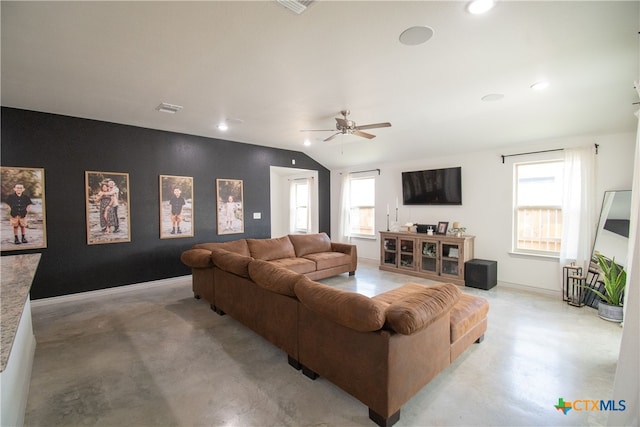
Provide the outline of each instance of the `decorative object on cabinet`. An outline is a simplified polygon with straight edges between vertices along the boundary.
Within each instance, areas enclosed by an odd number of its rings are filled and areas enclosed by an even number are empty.
[[[421,235],[417,233],[397,232],[381,232],[381,241],[380,270],[393,271],[444,282],[449,282],[459,285],[465,285],[465,262],[473,258],[473,244],[475,237],[467,235],[463,237],[457,237],[449,235]]]
[[[452,226],[449,230],[450,233],[454,234],[458,237],[461,237],[464,232],[466,231],[466,227],[461,227],[460,223],[456,221],[457,222],[453,222]]]
[[[439,222],[438,225],[436,232],[436,234],[441,235],[445,235],[447,232],[448,226],[448,222]]]

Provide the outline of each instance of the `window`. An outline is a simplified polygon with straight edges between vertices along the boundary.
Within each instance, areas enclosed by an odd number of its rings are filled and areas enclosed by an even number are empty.
[[[521,163],[515,165],[514,226],[514,252],[537,254],[558,255],[560,251],[562,232],[562,215],[563,161],[548,161],[533,163]]]
[[[309,231],[309,180],[302,180],[293,183],[292,189],[293,191],[293,208],[294,228],[294,232],[299,233],[305,233]]]
[[[350,181],[349,202],[349,230],[351,236],[370,237],[375,236],[375,177],[351,177]]]

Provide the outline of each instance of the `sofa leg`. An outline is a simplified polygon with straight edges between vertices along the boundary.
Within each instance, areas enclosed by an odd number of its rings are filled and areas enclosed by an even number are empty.
[[[226,313],[214,305],[212,303],[210,306],[211,310],[218,314],[218,315],[223,316],[226,314]]]
[[[475,343],[479,343],[478,344],[483,342],[484,338],[484,334],[480,336],[475,342]]]
[[[288,355],[288,361],[289,365],[293,367],[294,369],[299,370],[303,367],[302,366],[299,361],[293,358],[292,356]]]
[[[355,271],[350,271],[348,275],[350,276],[354,276],[355,275]]]
[[[319,376],[317,373],[304,366],[302,366],[302,373],[306,376],[312,380],[314,380],[318,378]]]
[[[393,414],[386,418],[369,408],[369,418],[376,423],[379,427],[389,427],[393,425],[400,420],[400,416],[400,410],[399,410]]]
[[[194,298],[197,300],[201,299],[201,296],[197,294],[194,293]]]

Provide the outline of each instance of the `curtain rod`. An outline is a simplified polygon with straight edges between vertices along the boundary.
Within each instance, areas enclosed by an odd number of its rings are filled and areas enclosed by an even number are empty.
[[[311,179],[313,180],[314,178],[312,175],[311,177],[295,178],[293,179],[289,178],[288,181],[305,181]]]
[[[563,151],[564,149],[565,148],[561,148],[557,149],[554,149],[537,151],[521,153],[506,155],[501,155],[503,165],[505,162],[505,158],[509,157],[527,155],[542,153],[550,152]],[[598,152],[599,144],[594,144],[595,148],[595,153],[597,156]]]
[[[381,170],[379,169],[373,169],[369,170],[365,170],[359,171],[348,172],[348,174],[354,174],[367,172],[371,172],[376,171],[380,176]],[[341,173],[340,173],[341,175],[343,174]]]

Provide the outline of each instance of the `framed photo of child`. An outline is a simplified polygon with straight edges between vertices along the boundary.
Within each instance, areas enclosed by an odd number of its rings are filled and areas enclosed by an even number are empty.
[[[194,237],[194,227],[193,212],[194,200],[193,177],[164,175],[160,175],[159,190],[160,188],[160,239],[173,238]]]
[[[1,251],[10,251],[43,248],[47,248],[45,200],[45,188],[44,169],[40,168],[10,167],[1,166],[0,170],[1,178],[1,209],[2,213],[0,224],[2,230],[0,247]]]
[[[235,179],[216,179],[217,209],[217,229],[219,235],[244,233],[243,185],[243,181]]]
[[[127,242],[131,241],[130,219],[129,174],[116,172],[85,171],[86,200],[87,245]]]

